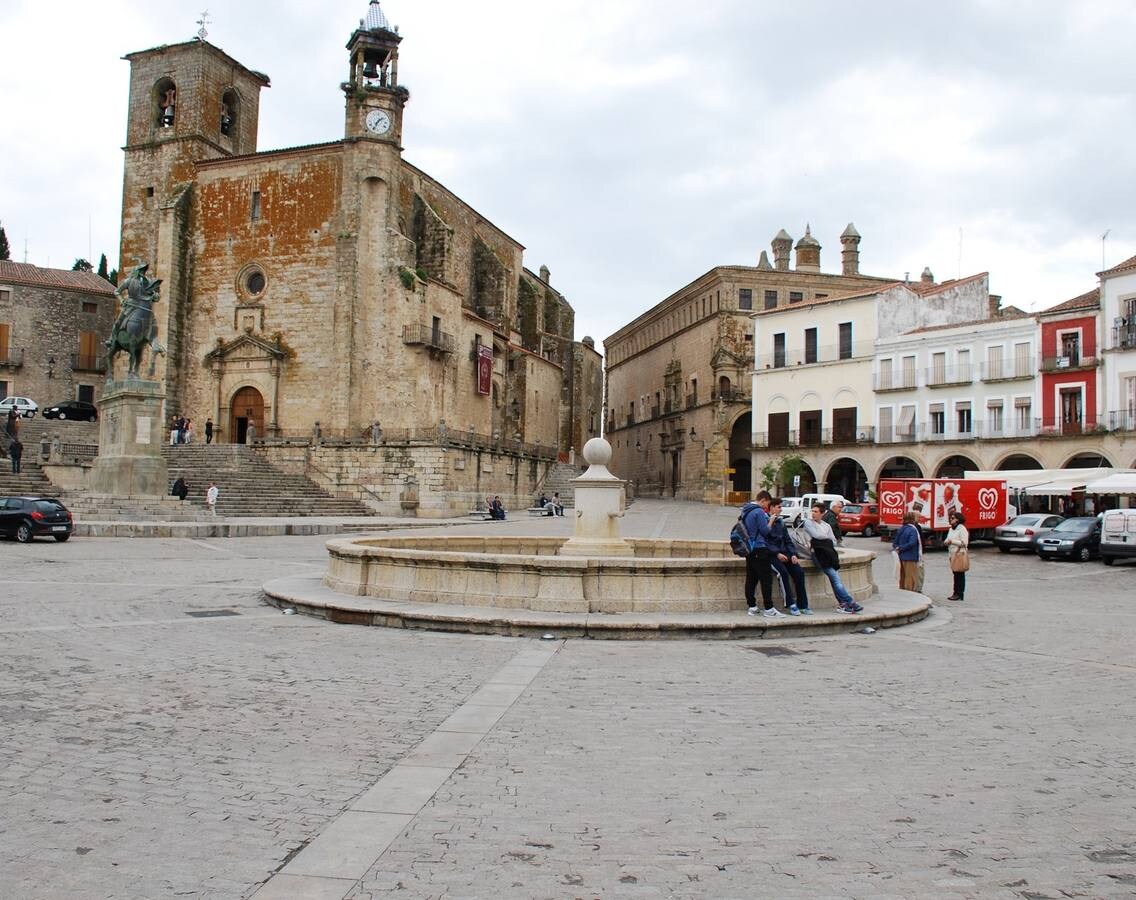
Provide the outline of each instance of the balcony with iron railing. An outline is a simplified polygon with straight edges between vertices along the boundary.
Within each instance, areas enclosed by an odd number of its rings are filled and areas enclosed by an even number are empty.
[[[23,366],[23,357],[24,353],[23,349],[5,349],[0,351],[0,367],[17,368]]]
[[[950,366],[934,366],[925,370],[926,386],[933,388],[970,384],[973,380],[974,366],[969,364]]]
[[[1071,370],[1096,368],[1100,361],[1094,356],[1087,356],[1076,353],[1057,356],[1041,356],[1039,370],[1044,373],[1051,373]]]
[[[1136,321],[1131,323],[1113,327],[1111,346],[1117,349],[1136,349]],[[1129,319],[1134,318],[1130,315]]]
[[[875,352],[874,343],[867,341],[828,345],[812,348],[802,346],[772,351],[762,362],[764,369],[778,369],[807,365],[856,360],[873,356]]]
[[[1027,379],[1034,377],[1036,373],[1031,368],[1031,359],[1022,358],[1011,360],[1003,360],[995,363],[985,362],[980,366],[980,378],[985,382],[990,382]]]
[[[873,377],[873,389],[877,392],[911,390],[917,387],[917,374],[911,370],[898,372],[889,371],[876,372]]]
[[[418,345],[425,346],[431,350],[446,353],[453,353],[455,349],[455,340],[453,335],[423,324],[408,324],[403,326],[403,343],[409,345]]]
[[[711,392],[711,400],[716,401],[732,403],[742,403],[749,402],[749,394],[744,390],[737,388],[731,388],[724,390],[716,390]]]
[[[72,371],[78,372],[101,373],[105,373],[106,369],[106,360],[104,356],[95,354],[83,353],[71,354],[71,365]]]

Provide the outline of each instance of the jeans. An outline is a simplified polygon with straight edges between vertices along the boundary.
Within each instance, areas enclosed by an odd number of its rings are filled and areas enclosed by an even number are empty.
[[[767,548],[758,548],[746,556],[746,578],[744,591],[747,606],[752,607],[756,606],[755,587],[760,584],[764,609],[773,609],[772,596],[772,573],[771,561],[772,555]]]
[[[855,602],[853,597],[844,586],[837,570],[832,568],[822,568],[821,570],[828,578],[832,586],[837,601],[842,605],[850,604]]]
[[[790,561],[783,562],[774,555],[771,560],[772,567],[780,582],[787,607],[795,604],[800,608],[809,608],[809,602],[806,587],[804,570],[799,564],[795,564]]]
[[[966,580],[966,572],[953,572],[953,596],[961,599],[965,596]]]

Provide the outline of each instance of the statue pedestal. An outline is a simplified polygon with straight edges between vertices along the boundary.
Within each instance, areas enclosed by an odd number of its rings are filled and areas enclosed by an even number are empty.
[[[634,557],[634,548],[620,536],[618,521],[624,514],[625,482],[612,474],[606,467],[611,458],[611,447],[604,439],[594,438],[584,447],[584,456],[590,468],[574,481],[576,521],[573,536],[564,543],[557,553],[561,556],[614,557]]]
[[[162,408],[165,397],[161,383],[136,379],[128,379],[121,381],[108,381],[99,404],[100,424],[99,453],[89,477],[89,491],[94,494],[121,497],[164,497],[169,489],[167,465],[161,454],[161,445],[167,434],[162,417]]]

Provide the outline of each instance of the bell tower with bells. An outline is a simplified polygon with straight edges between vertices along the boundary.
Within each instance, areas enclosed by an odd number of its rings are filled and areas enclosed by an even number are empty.
[[[366,139],[390,142],[401,149],[403,107],[409,101],[409,91],[398,83],[398,47],[402,39],[396,27],[392,27],[382,10],[379,0],[371,0],[367,14],[347,44],[350,60],[349,80],[341,85],[346,95],[346,117],[345,134],[348,139]]]

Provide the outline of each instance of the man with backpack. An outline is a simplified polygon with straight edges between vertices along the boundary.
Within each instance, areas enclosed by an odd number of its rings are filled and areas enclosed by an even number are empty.
[[[769,545],[770,535],[770,521],[768,511],[772,497],[768,491],[762,490],[755,497],[754,502],[746,504],[741,511],[740,521],[749,537],[749,551],[746,557],[746,569],[745,594],[748,615],[754,616],[758,614],[756,603],[755,588],[760,584],[764,610],[761,615],[770,618],[780,618],[785,616],[772,605],[772,551]]]

